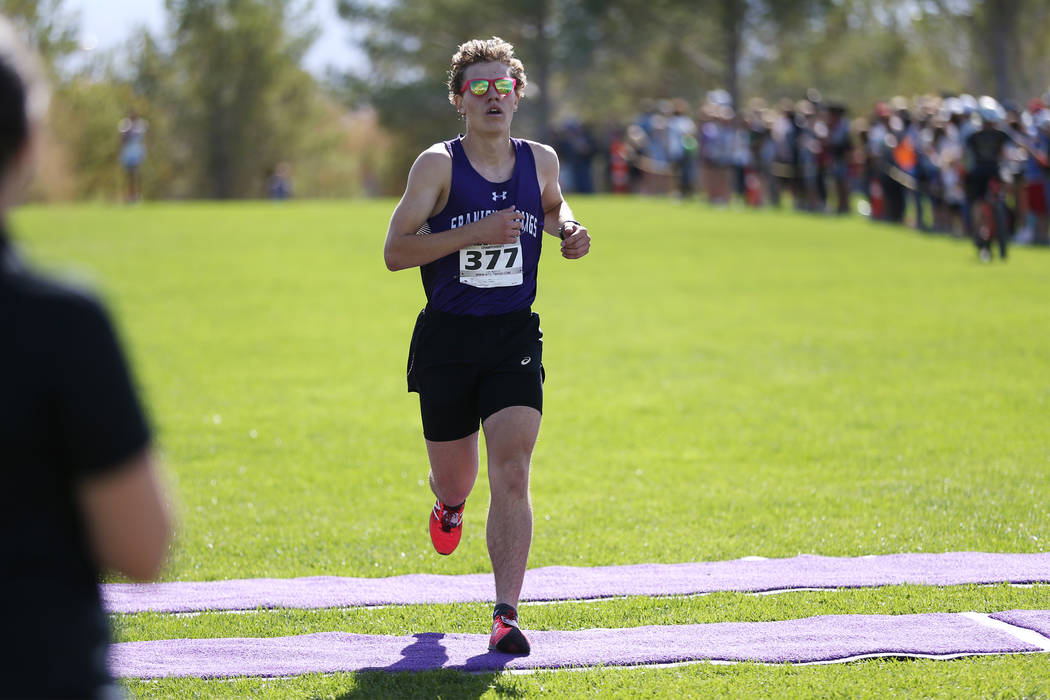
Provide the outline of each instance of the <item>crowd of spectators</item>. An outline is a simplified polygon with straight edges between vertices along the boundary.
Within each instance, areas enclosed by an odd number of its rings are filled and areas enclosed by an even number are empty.
[[[727,91],[713,90],[696,110],[681,98],[642,102],[638,116],[625,128],[614,126],[599,133],[576,121],[566,122],[554,137],[563,163],[564,189],[580,192],[604,190],[620,193],[669,194],[684,198],[699,196],[718,206],[738,202],[751,207],[790,206],[799,210],[843,215],[855,211],[874,220],[909,224],[920,230],[972,237],[983,259],[990,257],[990,239],[998,239],[1004,257],[1006,240],[1049,245],[1047,203],[1050,199],[1050,93],[1024,105],[968,95],[924,96],[908,100],[900,96],[874,104],[870,114],[851,117],[844,104],[826,101],[813,89],[799,101],[783,100],[774,106],[755,98],[736,111]],[[982,214],[987,203],[994,215],[994,220]]]

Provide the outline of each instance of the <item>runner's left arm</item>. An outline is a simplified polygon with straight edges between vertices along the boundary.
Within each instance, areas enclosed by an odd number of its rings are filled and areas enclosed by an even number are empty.
[[[590,238],[587,228],[575,220],[571,209],[563,197],[559,181],[559,163],[555,150],[548,146],[534,143],[533,148],[541,190],[541,200],[544,211],[545,230],[552,235],[562,237],[561,250],[563,257],[570,259],[578,259],[587,254],[590,248]]]

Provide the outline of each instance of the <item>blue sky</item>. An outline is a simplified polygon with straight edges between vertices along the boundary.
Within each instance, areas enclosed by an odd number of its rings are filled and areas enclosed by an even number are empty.
[[[81,44],[103,50],[116,46],[126,39],[136,26],[144,25],[154,32],[160,32],[164,25],[164,0],[66,0],[63,6],[66,10],[80,12]],[[314,0],[312,13],[315,23],[321,30],[321,36],[304,59],[304,67],[319,76],[328,65],[343,70],[359,67],[364,61],[360,52],[349,46],[349,25],[338,17],[335,8],[336,0]]]

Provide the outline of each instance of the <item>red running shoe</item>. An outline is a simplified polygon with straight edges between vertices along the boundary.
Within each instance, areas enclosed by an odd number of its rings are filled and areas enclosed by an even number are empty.
[[[490,651],[499,651],[504,653],[520,655],[529,655],[531,649],[527,639],[518,626],[516,610],[494,615],[492,630],[488,647]]]
[[[429,521],[429,529],[433,545],[439,554],[448,555],[452,553],[458,545],[462,535],[462,517],[465,503],[454,509],[447,506],[438,500],[431,513]]]

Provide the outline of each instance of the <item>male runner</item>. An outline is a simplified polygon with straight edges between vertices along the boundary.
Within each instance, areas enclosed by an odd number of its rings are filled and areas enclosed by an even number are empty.
[[[1011,138],[1000,128],[1006,113],[994,98],[982,96],[979,101],[978,113],[981,121],[981,128],[971,133],[964,141],[966,168],[966,199],[970,230],[981,260],[986,262],[991,260],[991,247],[990,232],[993,226],[997,229],[995,235],[998,241],[1001,259],[1006,259],[1008,233],[1004,229],[1006,221],[987,221],[988,216],[995,216],[994,211],[989,215],[982,206],[993,181],[999,182],[1001,165],[1004,158],[1004,149]]]
[[[590,238],[561,196],[558,158],[550,146],[510,137],[510,125],[526,85],[525,69],[508,42],[495,38],[464,42],[453,57],[448,82],[450,101],[465,121],[465,136],[431,146],[417,158],[409,174],[406,190],[391,218],[384,250],[385,262],[391,271],[419,266],[428,303],[418,317],[411,344],[408,371],[408,389],[419,393],[424,435],[430,462],[430,485],[437,499],[430,516],[430,535],[438,553],[449,555],[460,541],[464,505],[478,475],[478,428],[485,431],[491,497],[487,528],[487,544],[495,579],[495,604],[489,649],[527,655],[531,649],[517,622],[517,607],[532,536],[532,515],[529,494],[530,459],[540,426],[543,394],[542,341],[538,315],[532,312],[543,229],[561,238],[562,257],[575,260],[589,253]]]

